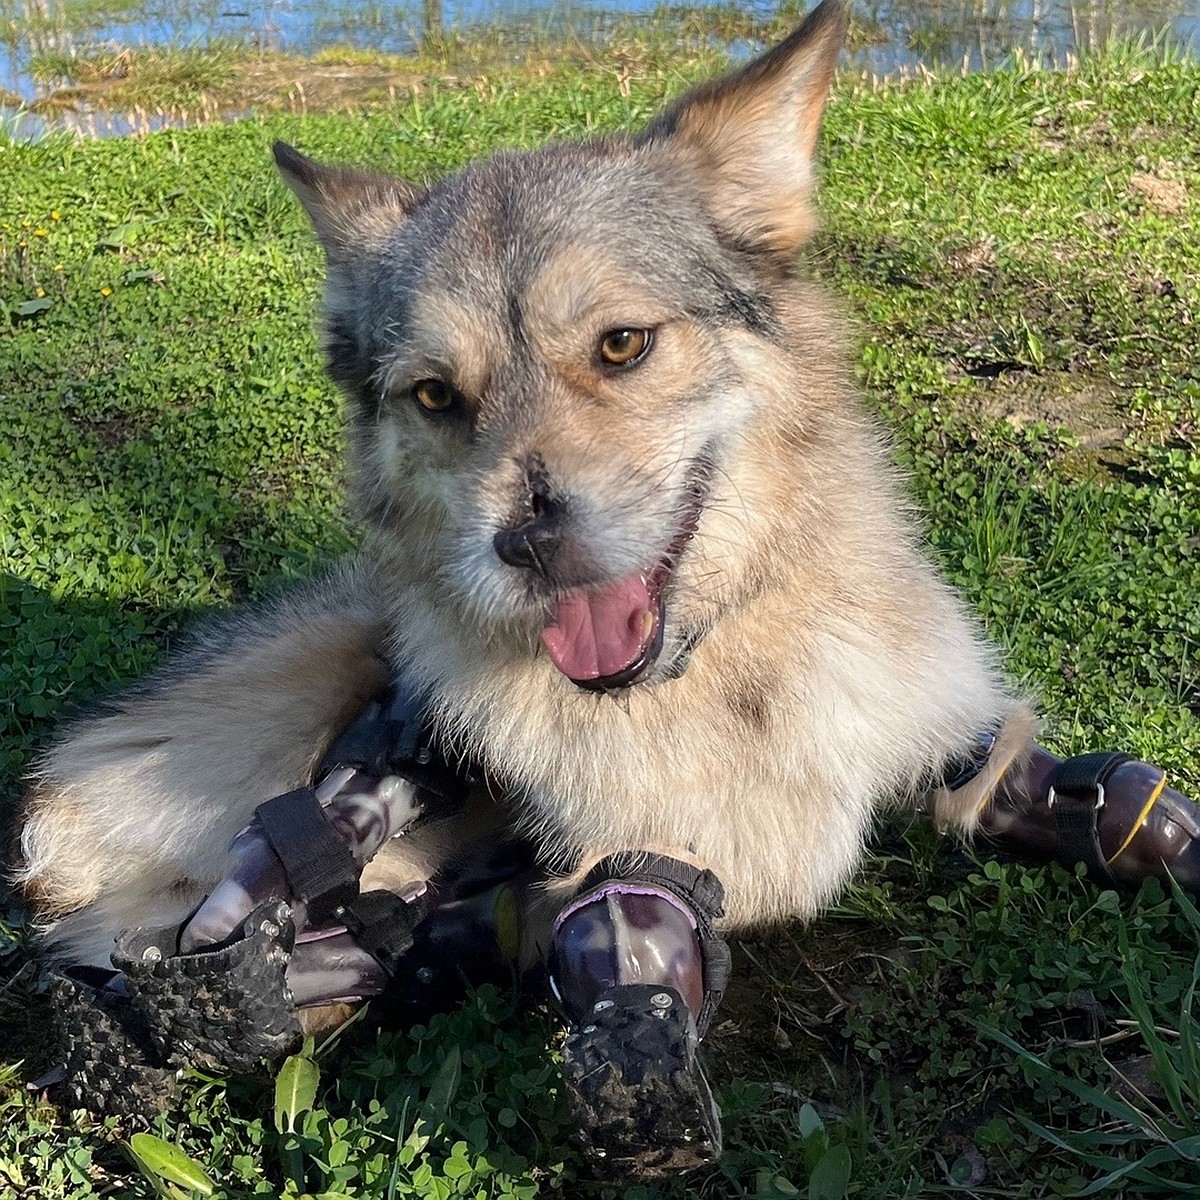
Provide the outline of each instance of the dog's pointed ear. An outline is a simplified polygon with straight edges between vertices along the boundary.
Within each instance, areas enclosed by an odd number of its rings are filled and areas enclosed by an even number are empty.
[[[738,242],[791,256],[816,225],[809,201],[813,180],[812,160],[825,104],[847,25],[841,0],[824,0],[787,39],[737,72],[698,86],[685,94],[653,121],[640,137],[641,142],[672,142],[700,174],[716,219]]]
[[[425,193],[421,189],[391,176],[323,165],[307,157],[281,140],[272,145],[275,161],[285,181],[301,202],[331,263],[345,263],[377,244],[403,222]]]

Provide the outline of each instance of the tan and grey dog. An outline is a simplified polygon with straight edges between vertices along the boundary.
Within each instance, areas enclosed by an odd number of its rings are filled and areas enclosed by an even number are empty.
[[[161,989],[237,954],[255,980],[254,947],[268,946],[285,1014],[238,1061],[250,1062],[299,1035],[293,1007],[378,994],[414,962],[389,930],[409,923],[426,880],[439,919],[457,903],[443,881],[513,831],[535,846],[536,865],[524,876],[525,964],[545,958],[573,1030],[564,1048],[565,1078],[589,1146],[619,1172],[651,1174],[681,1170],[719,1153],[720,1132],[694,1051],[722,991],[729,961],[714,924],[724,900],[724,928],[816,912],[852,875],[876,812],[905,805],[967,832],[980,821],[1022,852],[1080,862],[1106,884],[1164,872],[1200,891],[1200,812],[1153,767],[1112,752],[1060,761],[1032,743],[1033,714],[1004,681],[978,629],[927,558],[884,439],[852,391],[839,317],[796,260],[813,227],[814,148],[846,21],[837,0],[825,0],[789,39],[736,73],[689,91],[638,134],[494,155],[427,189],[381,175],[322,166],[281,145],[275,155],[327,253],[326,354],[350,407],[353,491],[366,536],[359,557],[272,605],[214,626],[155,678],[69,730],[44,756],[26,801],[16,877],[31,902],[51,955],[67,966],[106,968],[118,937],[119,988],[101,997],[97,1030],[130,1004],[124,1037],[191,1010]],[[372,698],[414,696],[436,752],[490,783],[464,805],[411,826],[422,774],[331,758],[364,717],[397,712]],[[301,882],[296,849],[309,879],[348,859],[354,903]],[[151,1045],[155,1081],[174,1067],[170,1031]],[[92,1069],[79,1032],[66,1038],[82,1076]],[[108,1086],[117,1097],[141,1066]],[[479,947],[449,940],[467,961]]]
[[[942,764],[969,751],[980,729],[1004,728],[987,769],[967,788],[940,796],[939,818],[967,829],[996,775],[1028,740],[1032,718],[1001,677],[978,629],[928,560],[882,436],[849,386],[843,328],[829,299],[797,269],[797,252],[813,229],[814,149],[845,22],[838,3],[828,0],[789,39],[741,71],[688,92],[639,134],[495,155],[428,189],[378,175],[328,168],[282,149],[281,170],[308,212],[328,256],[327,347],[331,371],[349,396],[355,494],[367,535],[362,559],[294,597],[218,631],[148,688],[118,699],[110,712],[75,727],[47,753],[28,802],[19,878],[61,956],[106,965],[115,935],[127,926],[180,920],[225,874],[227,845],[261,800],[302,783],[326,745],[383,680],[376,652],[431,690],[439,726],[520,798],[516,818],[555,868],[574,874],[614,850],[647,850],[710,866],[724,882],[729,925],[817,911],[851,875],[879,806],[922,803]],[[366,870],[372,882],[400,884],[429,873],[463,841],[463,830],[435,824],[387,847]]]
[[[690,91],[637,134],[494,155],[427,189],[380,175],[321,166],[282,146],[276,156],[328,255],[327,346],[330,370],[349,398],[354,491],[366,538],[358,560],[272,606],[217,627],[157,678],[71,730],[45,754],[27,802],[18,875],[53,952],[66,962],[104,966],[122,929],[178,924],[229,874],[229,845],[263,800],[306,784],[332,739],[394,674],[425,694],[442,743],[481,764],[507,797],[391,839],[365,868],[363,885],[403,892],[506,824],[536,843],[544,872],[540,904],[552,914],[608,855],[639,851],[711,870],[725,887],[725,926],[814,913],[848,881],[881,806],[917,806],[967,831],[1008,766],[1030,761],[1031,711],[1003,680],[978,628],[929,561],[884,439],[852,390],[837,311],[796,262],[813,227],[814,148],[845,25],[837,0],[826,0],[791,37],[740,71]],[[968,782],[943,787],[950,765],[977,758],[981,732],[996,739]]]

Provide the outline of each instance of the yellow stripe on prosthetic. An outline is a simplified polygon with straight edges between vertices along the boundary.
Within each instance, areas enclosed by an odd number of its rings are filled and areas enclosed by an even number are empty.
[[[1164,772],[1139,814],[1133,826],[1118,849],[1106,862],[1110,867],[1129,846],[1140,829],[1145,823],[1154,806],[1165,788],[1166,776]]]

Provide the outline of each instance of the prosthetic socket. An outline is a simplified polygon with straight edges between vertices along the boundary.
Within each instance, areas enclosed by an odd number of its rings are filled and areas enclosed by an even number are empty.
[[[622,854],[605,859],[587,876],[580,895],[565,906],[555,921],[551,962],[551,986],[571,1021],[585,1020],[600,995],[613,987],[639,984],[674,990],[687,1006],[702,1037],[722,996],[729,974],[729,951],[712,924],[722,914],[723,889],[714,874],[665,857],[641,854]]]
[[[240,1070],[290,1051],[302,1037],[296,1010],[380,995],[420,1010],[442,1006],[461,988],[464,966],[474,981],[511,978],[527,937],[528,891],[545,879],[528,847],[506,842],[496,859],[397,893],[360,891],[361,870],[386,843],[423,819],[452,811],[465,800],[473,778],[436,753],[420,700],[395,685],[372,703],[332,745],[316,774],[317,784],[268,800],[232,843],[232,871],[180,928],[131,930],[119,938],[112,962],[119,973],[106,981],[75,976],[59,982],[67,1080],[77,1102],[106,1111],[144,1111],[165,1100],[180,1065]],[[624,852],[600,862],[555,919],[548,956],[550,982],[573,1027],[564,1046],[564,1079],[592,1153],[630,1176],[676,1173],[713,1158],[720,1148],[719,1116],[695,1053],[727,985],[730,953],[715,929],[724,894],[713,873],[668,858]],[[1097,881],[1110,886],[1170,873],[1185,887],[1200,892],[1200,810],[1166,783],[1162,770],[1120,754],[1087,755],[1064,761],[1031,743],[980,799],[981,826],[997,844],[1019,855],[1085,863]],[[970,785],[988,764],[997,736],[987,730],[970,753],[944,767],[939,787],[952,792]]]
[[[119,936],[112,958],[115,975],[97,978],[97,972],[68,973],[58,984],[67,1086],[78,1102],[105,1112],[145,1112],[167,1101],[178,1068],[196,1065],[215,1070],[252,1070],[262,1060],[290,1052],[302,1039],[297,1009],[367,998],[382,992],[414,941],[414,928],[426,913],[423,882],[404,895],[359,891],[361,869],[387,841],[411,828],[420,818],[451,810],[464,798],[470,779],[432,751],[419,700],[394,686],[374,701],[334,743],[319,769],[317,789],[302,788],[265,802],[232,844],[233,869],[181,927],[132,929]]]
[[[1169,874],[1184,888],[1200,894],[1200,809],[1188,798],[1167,785],[1163,769],[1118,752],[1089,754],[1063,760],[1033,742],[1025,753],[1010,765],[992,792],[984,797],[980,811],[981,827],[993,844],[1020,857],[1057,860],[1069,866],[1082,862],[1095,882],[1108,887],[1135,886],[1150,875],[1166,881]],[[953,791],[967,784],[982,767],[995,739],[990,732],[980,736],[978,751],[956,766],[956,775],[943,785]]]
[[[697,1054],[698,1042],[710,1023],[727,981],[730,953],[712,924],[721,914],[723,891],[714,874],[662,856],[619,854],[601,862],[585,881],[581,894],[564,908],[555,923],[551,961],[551,985],[572,1024],[563,1048],[563,1078],[582,1142],[590,1153],[597,1174],[623,1179],[674,1176],[717,1159],[722,1146],[720,1115]]]
[[[424,881],[402,896],[389,892],[359,892],[361,870],[389,839],[402,835],[423,818],[451,810],[465,796],[466,783],[433,751],[419,700],[394,686],[372,703],[333,744],[318,769],[316,789],[302,788],[266,801],[231,846],[235,866],[179,932],[178,953],[188,955],[207,946],[223,946],[262,905],[286,901],[297,933],[287,969],[287,986],[296,1007],[369,998],[383,991],[401,956],[412,946],[414,926],[423,915]]]

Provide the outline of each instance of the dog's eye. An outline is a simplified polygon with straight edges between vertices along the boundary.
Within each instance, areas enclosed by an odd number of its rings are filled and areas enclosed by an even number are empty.
[[[606,332],[599,345],[599,354],[603,363],[614,366],[629,366],[641,359],[648,351],[652,342],[652,331],[645,329],[619,329]]]
[[[459,399],[459,394],[452,386],[439,379],[426,379],[417,382],[412,389],[414,399],[423,410],[430,413],[447,413],[455,407]]]

